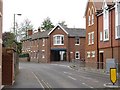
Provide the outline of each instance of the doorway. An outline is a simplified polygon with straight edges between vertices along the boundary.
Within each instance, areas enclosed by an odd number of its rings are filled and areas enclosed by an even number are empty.
[[[99,69],[104,69],[104,58],[103,53],[100,53],[100,60],[99,65]]]
[[[53,49],[55,50],[51,50],[51,61],[66,61],[66,50],[58,49]]]

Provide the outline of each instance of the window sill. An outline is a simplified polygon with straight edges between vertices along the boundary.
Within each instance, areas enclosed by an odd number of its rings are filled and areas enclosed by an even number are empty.
[[[76,58],[74,59],[79,60],[81,58]]]
[[[63,44],[52,44],[55,45],[65,45]]]
[[[92,44],[93,43],[87,45],[90,46],[94,45],[94,43]]]
[[[88,25],[90,28],[91,25],[92,24]]]
[[[95,24],[94,23],[92,24],[91,25],[91,26]]]
[[[109,41],[109,39],[105,39],[102,41],[107,42]]]
[[[74,44],[78,46],[79,45],[81,44]]]
[[[116,37],[115,39],[117,40],[120,39],[120,37]]]

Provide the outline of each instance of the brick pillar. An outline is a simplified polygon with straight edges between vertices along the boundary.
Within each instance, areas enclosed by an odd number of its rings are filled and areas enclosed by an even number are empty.
[[[0,0],[0,87],[1,89],[2,81],[2,18],[3,14],[2,16],[3,10],[3,0]]]

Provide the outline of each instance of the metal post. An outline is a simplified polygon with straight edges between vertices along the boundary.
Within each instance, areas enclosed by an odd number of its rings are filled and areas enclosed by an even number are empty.
[[[14,27],[13,28],[15,36],[15,40],[17,41],[17,32],[16,27],[16,23],[15,18],[16,20],[15,15],[21,16],[23,14],[14,14]]]
[[[14,25],[13,29],[14,31],[13,31],[15,35],[15,14],[14,15]],[[16,39],[16,34],[15,37]]]

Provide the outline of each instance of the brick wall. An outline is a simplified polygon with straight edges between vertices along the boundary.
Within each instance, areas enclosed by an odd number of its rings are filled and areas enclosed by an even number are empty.
[[[80,57],[81,61],[83,59],[85,59],[85,38],[82,38],[81,36],[80,41],[80,45],[75,45],[75,37],[69,37],[69,48],[68,46],[69,50],[69,57],[71,62],[74,58],[75,60],[75,52],[78,51],[80,52]]]
[[[92,10],[92,6],[94,10],[95,11],[95,9],[93,3],[92,2],[88,2],[88,5],[86,11],[86,36],[85,49],[85,61],[87,62],[91,62],[91,63],[93,62],[97,62],[98,58],[98,51],[97,50],[98,46],[97,39],[98,41],[97,34],[97,17],[95,12],[94,11],[94,24],[88,25],[88,18],[90,14],[89,9]],[[92,44],[88,45],[88,33],[92,33],[90,32],[94,32],[94,44]],[[88,59],[87,55],[87,51],[88,52],[92,53],[90,52],[95,51],[95,57],[93,58],[94,57],[89,57]],[[90,23],[91,23],[91,22],[90,21]]]
[[[120,49],[120,39],[115,39],[115,9],[113,9],[109,11],[109,40],[107,41],[102,41],[104,40],[100,41],[100,33],[101,31],[104,36],[103,29],[103,14],[99,16],[98,17],[98,39],[99,45],[98,43],[99,47],[99,51],[104,51],[103,54],[104,58],[104,62],[106,62],[106,59],[109,58],[115,58],[115,60],[119,63],[120,62],[120,58],[118,54],[120,53],[119,51]]]

